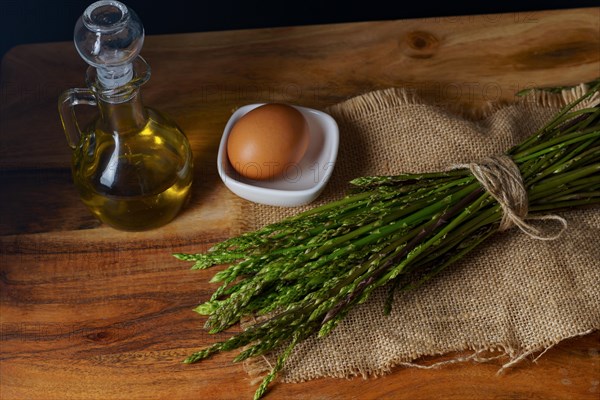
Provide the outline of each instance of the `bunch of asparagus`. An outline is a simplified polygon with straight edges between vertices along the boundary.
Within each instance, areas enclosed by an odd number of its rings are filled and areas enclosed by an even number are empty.
[[[175,254],[178,259],[194,262],[193,269],[202,269],[221,264],[231,265],[216,273],[211,281],[221,283],[210,299],[194,310],[208,317],[205,327],[212,333],[221,332],[247,316],[268,316],[245,330],[189,356],[184,362],[194,363],[219,352],[244,348],[233,361],[238,362],[279,348],[283,349],[275,365],[254,394],[259,399],[283,366],[297,344],[312,335],[326,336],[355,305],[364,302],[376,288],[387,285],[389,293],[385,311],[390,312],[395,291],[415,288],[467,254],[497,231],[503,212],[499,204],[467,168],[443,172],[360,178],[353,180],[351,193],[342,199],[310,210],[252,232],[219,243],[204,254]],[[598,106],[574,110],[576,105],[598,92],[600,84],[595,84],[590,91],[558,113],[552,120],[522,143],[506,152],[519,168],[527,193],[530,215],[563,209],[600,203],[600,110]]]

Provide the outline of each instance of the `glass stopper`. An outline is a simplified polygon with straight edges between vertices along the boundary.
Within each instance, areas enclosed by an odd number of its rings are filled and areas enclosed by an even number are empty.
[[[109,89],[126,85],[133,77],[133,61],[141,51],[144,39],[144,31],[142,23],[136,13],[121,2],[113,0],[101,0],[89,5],[75,25],[74,40],[76,49],[85,62],[97,69],[97,79],[102,86]]]

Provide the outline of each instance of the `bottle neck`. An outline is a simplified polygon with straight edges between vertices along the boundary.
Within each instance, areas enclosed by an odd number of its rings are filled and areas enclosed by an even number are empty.
[[[130,98],[125,101],[113,102],[112,99],[104,99],[100,97],[98,103],[102,122],[108,132],[121,134],[141,130],[145,125],[148,118],[147,113],[143,105],[139,89],[133,92]]]

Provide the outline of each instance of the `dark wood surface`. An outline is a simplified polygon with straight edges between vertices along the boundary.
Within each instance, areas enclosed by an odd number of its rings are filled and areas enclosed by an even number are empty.
[[[190,310],[214,288],[206,283],[211,273],[188,271],[188,265],[171,258],[172,251],[203,251],[211,244],[240,232],[242,219],[234,196],[223,185],[216,174],[216,150],[224,124],[235,107],[260,101],[283,101],[320,109],[359,93],[391,86],[411,86],[438,103],[462,103],[473,106],[483,102],[510,99],[516,91],[529,86],[574,84],[600,77],[600,9],[574,10],[284,28],[147,37],[143,54],[153,68],[153,77],[143,90],[145,103],[171,115],[188,134],[195,155],[196,169],[192,201],[180,217],[162,229],[140,233],[117,232],[94,221],[80,201],[70,178],[70,153],[58,118],[56,100],[63,89],[82,86],[85,67],[71,43],[28,45],[15,48],[4,57],[0,74],[0,399],[250,399],[255,389],[240,365],[231,364],[231,355],[223,355],[191,367],[180,363],[187,354],[224,336],[209,336],[202,329],[203,320]],[[399,368],[382,378],[345,380],[323,379],[300,384],[274,384],[268,399],[424,399],[435,398],[462,399],[598,399],[600,395],[600,335],[596,333],[558,344],[535,363],[527,360],[502,377],[495,376],[500,363],[455,365],[432,371]],[[90,114],[81,108],[82,119]]]

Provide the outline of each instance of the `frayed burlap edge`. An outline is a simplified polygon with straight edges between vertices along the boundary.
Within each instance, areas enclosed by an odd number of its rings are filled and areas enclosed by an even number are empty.
[[[584,331],[550,341],[546,341],[541,345],[523,349],[514,349],[511,345],[499,344],[463,349],[459,351],[424,355],[428,357],[444,356],[450,353],[460,352],[460,355],[452,356],[442,361],[428,362],[409,361],[402,359],[393,360],[378,370],[365,370],[359,367],[347,374],[338,374],[330,377],[342,379],[350,379],[356,377],[368,378],[384,376],[392,372],[394,368],[401,367],[430,370],[442,368],[451,365],[465,363],[487,363],[498,360],[508,358],[506,362],[502,364],[495,375],[501,376],[510,368],[539,352],[530,362],[535,363],[548,351],[565,340],[586,336],[596,331],[598,329],[589,329]],[[244,361],[244,370],[250,376],[250,385],[256,385],[271,371],[275,362],[264,355]],[[322,377],[320,375],[303,379],[294,380],[283,378],[285,383],[299,383]]]
[[[526,108],[539,107],[559,109],[576,100],[589,91],[589,85],[584,83],[564,90],[559,93],[550,92],[545,90],[533,90],[525,95],[518,97],[512,102],[486,102],[481,107],[467,108],[460,104],[448,104],[446,108],[430,103],[420,97],[416,91],[399,88],[389,88],[371,92],[351,98],[328,108],[327,112],[340,119],[349,120],[355,120],[370,114],[376,113],[383,107],[392,108],[396,106],[413,105],[422,105],[440,109],[467,119],[481,119],[486,118],[503,108],[516,104]],[[600,92],[596,93],[576,108],[597,105],[600,100]]]
[[[559,109],[581,97],[589,90],[589,85],[582,84],[564,90],[559,93],[542,90],[533,90],[512,102],[488,102],[476,109],[457,106],[441,107],[427,102],[414,91],[401,88],[390,88],[371,92],[351,98],[335,105],[328,107],[326,111],[336,119],[353,121],[368,115],[376,114],[382,107],[391,108],[407,105],[420,105],[431,107],[472,120],[485,118],[506,107],[517,105],[528,109],[541,107]],[[596,327],[567,335],[545,339],[540,343],[517,349],[509,343],[499,343],[453,349],[443,353],[425,353],[413,356],[394,359],[377,370],[367,370],[357,367],[346,373],[333,375],[330,377],[348,379],[360,376],[364,378],[383,376],[389,373],[398,366],[421,369],[435,369],[466,362],[483,363],[508,358],[497,371],[497,375],[501,375],[524,360],[532,357],[537,354],[531,361],[535,363],[549,350],[564,340],[585,336],[600,329]],[[248,359],[243,362],[244,369],[249,376],[251,385],[257,384],[273,369],[278,352],[274,351],[268,354]],[[251,202],[243,202],[240,207],[240,221],[246,229],[251,224],[247,220],[253,217]],[[596,93],[579,105],[575,109],[595,106],[600,103],[600,94]],[[435,357],[447,355],[451,353],[461,353],[443,360],[431,363],[416,361],[423,357]],[[299,383],[318,378],[322,376],[307,376],[303,379],[289,379],[284,376],[280,379],[289,383]],[[245,329],[262,319],[248,318],[241,321],[241,328]]]

